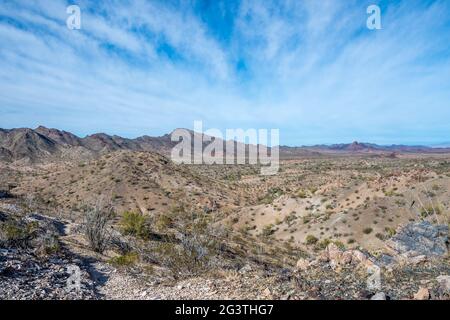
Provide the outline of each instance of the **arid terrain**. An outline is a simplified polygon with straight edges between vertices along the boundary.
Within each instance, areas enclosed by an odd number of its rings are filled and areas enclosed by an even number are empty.
[[[41,127],[34,129],[0,130],[0,299],[354,299],[450,299],[450,263],[448,255],[448,230],[450,219],[450,149],[399,146],[383,147],[363,143],[295,148],[280,147],[281,164],[279,173],[272,176],[262,176],[257,165],[186,165],[173,163],[169,156],[173,143],[169,136],[128,139],[100,134],[80,138],[67,132]],[[77,266],[81,271],[81,289],[67,290],[68,266]]]

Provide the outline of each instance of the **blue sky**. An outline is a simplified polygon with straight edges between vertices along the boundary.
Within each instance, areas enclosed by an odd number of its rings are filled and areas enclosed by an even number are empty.
[[[0,128],[48,126],[67,130],[82,136],[99,131],[129,137],[165,134],[178,127],[192,128],[194,120],[202,120],[205,128],[279,128],[281,144],[293,145],[361,141],[380,143],[431,144],[450,141],[450,1],[413,0],[397,1],[334,0],[238,1],[205,0],[201,1],[91,1],[29,0],[15,1],[3,0],[0,4]],[[82,30],[69,30],[66,26],[66,7],[72,3],[81,7]],[[382,30],[366,29],[367,7],[377,3],[382,9]]]

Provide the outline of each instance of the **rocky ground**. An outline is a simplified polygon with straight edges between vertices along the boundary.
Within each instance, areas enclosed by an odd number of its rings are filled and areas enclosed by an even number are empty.
[[[77,299],[97,299],[98,295],[95,289],[95,285],[88,272],[84,269],[83,264],[68,257],[55,257],[44,260],[39,259],[31,250],[11,249],[0,249],[0,298],[5,299],[23,300],[48,299],[68,300]],[[68,281],[71,275],[70,270],[71,266],[76,266],[80,268],[80,290],[68,290]]]
[[[444,222],[444,214],[412,220],[399,226],[388,239],[377,239],[384,247],[379,250],[371,250],[357,243],[350,246],[332,238],[315,239],[314,244],[294,248],[290,242],[278,242],[273,238],[252,237],[245,233],[230,233],[226,239],[226,249],[220,261],[206,271],[180,275],[158,260],[164,256],[152,255],[153,245],[148,238],[144,239],[139,234],[125,236],[119,228],[114,229],[119,239],[115,247],[101,254],[93,252],[86,241],[82,228],[83,220],[51,213],[45,215],[38,209],[32,210],[26,198],[16,198],[6,193],[0,196],[0,233],[0,299],[131,299],[135,300],[172,299],[286,299],[293,300],[316,299],[350,299],[397,300],[404,299],[433,300],[450,299],[450,263],[448,253],[448,225]],[[127,252],[137,253],[138,263],[117,265],[112,259],[123,256]],[[176,238],[176,234],[184,236],[179,225],[178,230],[165,234],[167,243],[189,240],[185,238]],[[252,251],[260,245],[266,248],[261,255]],[[175,221],[163,221],[167,230]],[[114,226],[118,227],[121,222],[116,220]],[[201,226],[187,223],[183,226]],[[157,228],[158,221],[152,221]]]
[[[398,235],[391,245],[400,251],[389,260],[382,256],[375,257],[358,250],[343,250],[332,243],[324,250],[314,256],[299,259],[296,267],[274,270],[261,268],[258,264],[250,263],[237,270],[219,270],[200,276],[179,280],[169,280],[153,275],[148,275],[137,270],[115,267],[101,259],[96,259],[76,249],[70,250],[63,244],[63,248],[56,254],[42,257],[36,248],[4,248],[0,250],[0,298],[5,299],[128,299],[138,300],[169,299],[284,299],[294,300],[315,299],[394,299],[450,299],[450,264],[447,257],[434,254],[445,237],[444,228],[423,223],[405,228]],[[71,290],[67,283],[72,277],[74,266],[80,270],[80,288]],[[380,269],[380,283],[370,286],[371,270],[374,266]],[[49,221],[41,217],[39,221],[48,227]],[[410,250],[420,248],[420,252],[414,252]],[[67,235],[61,234],[62,240]]]

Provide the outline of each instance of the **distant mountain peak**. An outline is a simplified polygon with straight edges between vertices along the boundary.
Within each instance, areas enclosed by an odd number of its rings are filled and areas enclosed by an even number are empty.
[[[107,153],[120,150],[133,151],[149,151],[167,155],[178,142],[171,140],[171,134],[177,130],[159,137],[143,136],[133,139],[124,138],[116,135],[112,136],[104,133],[97,133],[81,138],[66,131],[39,126],[35,129],[26,128],[8,129],[0,129],[0,161],[12,161],[24,159],[28,159],[33,162],[48,159],[83,158],[90,158]],[[383,146],[355,141],[345,144],[321,145],[306,147],[280,147],[280,156],[285,158],[307,156],[319,156],[325,154],[339,154],[343,153],[392,155],[404,153],[450,153],[450,148],[435,148],[419,146],[409,146],[399,145]],[[189,132],[191,136],[207,137],[188,129],[179,128]]]

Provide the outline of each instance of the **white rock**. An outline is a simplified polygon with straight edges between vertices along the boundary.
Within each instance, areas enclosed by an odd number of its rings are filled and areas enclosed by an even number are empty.
[[[372,299],[370,300],[386,300],[386,296],[384,292],[379,292],[370,298]]]
[[[352,260],[357,261],[357,262],[362,263],[366,261],[367,259],[366,255],[360,251],[358,250],[353,250],[352,253]]]
[[[303,258],[300,258],[297,262],[296,266],[298,270],[306,271],[309,267],[309,261]]]
[[[239,273],[244,274],[242,273],[246,273],[252,271],[252,267],[248,264],[247,264],[239,270]]]

